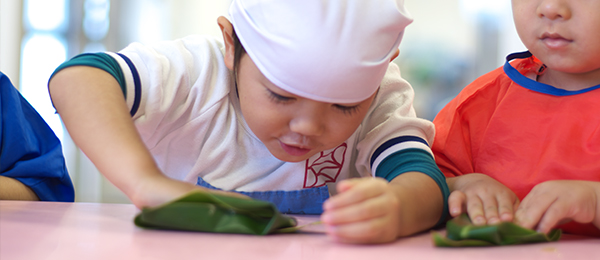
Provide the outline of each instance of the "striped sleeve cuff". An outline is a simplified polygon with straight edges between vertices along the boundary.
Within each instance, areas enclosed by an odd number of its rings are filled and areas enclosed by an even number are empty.
[[[105,71],[113,76],[117,81],[123,93],[127,103],[130,108],[130,115],[133,116],[138,110],[141,98],[141,87],[140,78],[136,69],[131,60],[124,55],[119,53],[83,53],[85,54],[80,54],[61,64],[53,73],[50,78],[63,69],[74,66],[85,66],[97,68]],[[127,83],[132,83],[134,87],[135,93],[127,95]],[[129,68],[129,70],[124,71],[120,68]]]
[[[376,149],[370,160],[371,169],[375,170],[383,160],[393,153],[406,149],[413,148],[417,148],[429,152],[433,157],[433,153],[430,148],[427,142],[423,138],[415,136],[401,136],[389,140]]]

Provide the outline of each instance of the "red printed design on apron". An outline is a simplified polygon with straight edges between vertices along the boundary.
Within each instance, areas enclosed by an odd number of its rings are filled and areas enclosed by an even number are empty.
[[[347,144],[344,143],[326,154],[322,151],[317,159],[313,160],[314,157],[309,158],[306,162],[306,167],[304,183],[304,188],[312,188],[324,186],[329,182],[335,182],[343,166],[345,158],[345,154],[347,149]]]

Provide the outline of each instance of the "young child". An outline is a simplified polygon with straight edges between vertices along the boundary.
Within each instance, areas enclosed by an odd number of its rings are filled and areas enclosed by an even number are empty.
[[[228,19],[220,16],[218,23],[222,31],[223,41],[205,37],[195,36],[148,46],[133,44],[118,53],[83,54],[59,66],[49,83],[52,99],[73,139],[105,176],[125,193],[137,207],[154,206],[176,198],[194,189],[205,189],[229,191],[272,202],[284,213],[320,214],[331,239],[349,243],[385,243],[429,228],[443,220],[448,192],[444,177],[435,164],[428,143],[432,141],[434,130],[432,122],[417,118],[412,106],[413,92],[409,84],[401,78],[397,66],[389,63],[395,57],[404,29],[411,21],[403,7],[403,0],[334,1],[328,0],[298,0],[282,1],[260,0],[233,0]]]
[[[74,189],[67,171],[60,142],[51,129],[31,105],[26,101],[12,84],[6,75],[0,71],[0,200],[36,200],[74,202]]]
[[[510,54],[504,66],[481,77],[468,86],[435,117],[436,137],[432,148],[438,164],[447,177],[452,194],[449,199],[449,207],[452,217],[467,212],[475,224],[493,224],[503,221],[513,221],[525,227],[547,232],[556,227],[562,228],[564,232],[596,236],[600,236],[600,130],[600,89],[600,34],[590,32],[600,32],[600,17],[593,10],[600,10],[600,1],[554,0],[513,0],[512,5],[515,23],[519,35],[529,52]]]

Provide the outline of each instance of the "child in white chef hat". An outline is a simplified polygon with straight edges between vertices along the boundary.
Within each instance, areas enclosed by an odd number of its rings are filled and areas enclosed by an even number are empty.
[[[285,214],[320,214],[329,236],[334,240],[351,243],[382,243],[428,229],[445,219],[448,190],[444,177],[435,164],[429,145],[433,139],[434,128],[431,122],[416,117],[412,104],[414,94],[410,85],[400,77],[398,67],[390,62],[397,54],[404,29],[411,21],[400,0],[232,0],[228,18],[220,17],[218,21],[224,39],[196,36],[146,46],[134,43],[117,53],[82,54],[61,65],[52,76],[49,86],[53,102],[73,139],[104,175],[127,195],[137,207],[154,206],[174,199],[194,189],[222,190],[272,202]]]

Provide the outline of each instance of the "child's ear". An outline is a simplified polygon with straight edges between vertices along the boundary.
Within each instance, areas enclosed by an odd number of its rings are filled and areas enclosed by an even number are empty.
[[[235,49],[233,39],[233,27],[229,20],[223,16],[219,16],[217,20],[219,26],[222,32],[224,42],[225,46],[224,60],[226,67],[233,71],[234,63]]]
[[[394,53],[390,59],[390,63],[391,62],[396,58],[399,56],[399,49],[396,49]]]

